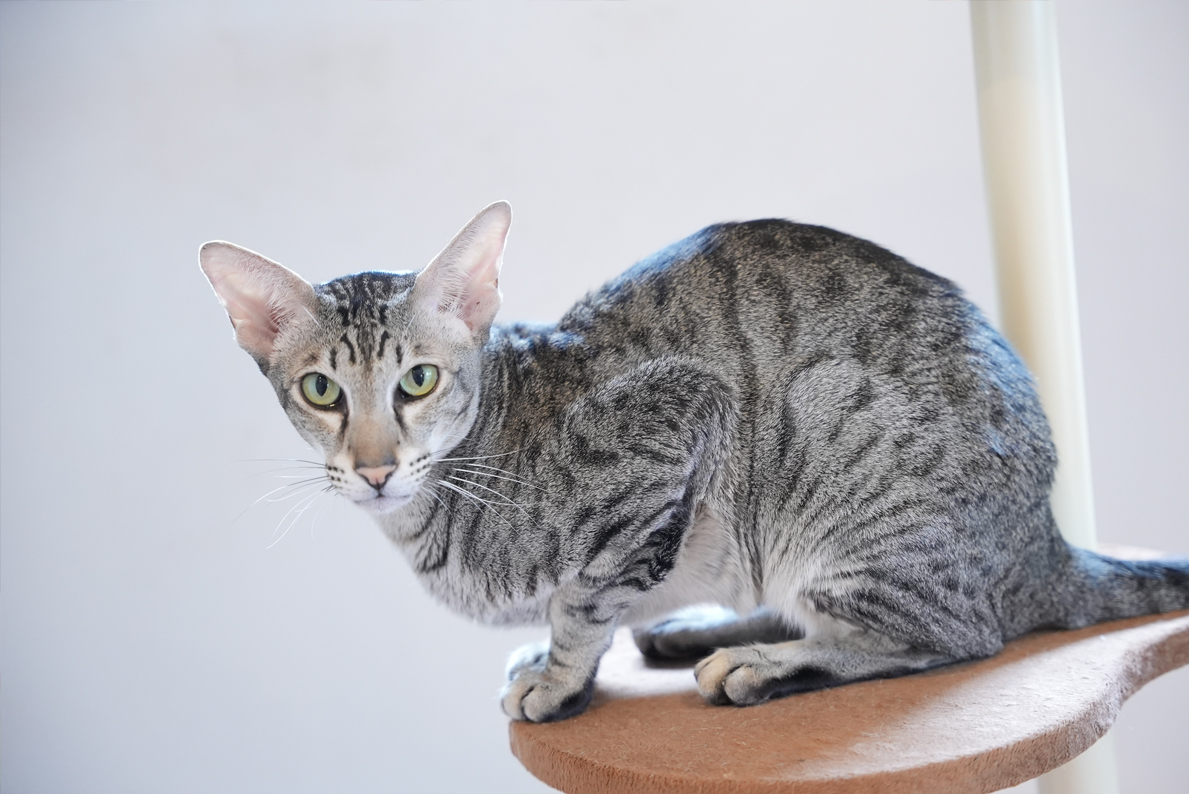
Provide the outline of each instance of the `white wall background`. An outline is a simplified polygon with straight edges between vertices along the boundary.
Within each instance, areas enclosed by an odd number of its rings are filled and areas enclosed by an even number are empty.
[[[977,302],[994,309],[978,150],[967,8],[963,3],[613,4],[0,4],[0,414],[2,421],[0,718],[3,792],[544,791],[511,757],[495,696],[506,651],[542,633],[475,627],[431,602],[364,514],[330,500],[270,545],[289,503],[250,505],[282,481],[260,459],[308,456],[249,359],[233,345],[227,321],[195,264],[198,244],[221,237],[261,251],[317,281],[362,268],[420,268],[471,214],[497,197],[511,200],[518,214],[504,267],[505,318],[554,319],[575,299],[642,256],[710,222],[776,215],[830,225],[871,238],[965,285]],[[1186,484],[1189,219],[1189,4],[1077,2],[1058,7],[1100,536],[1109,540],[1189,552],[1183,503]],[[1183,792],[1189,671],[1152,683],[1125,708],[1116,732],[1125,792]]]

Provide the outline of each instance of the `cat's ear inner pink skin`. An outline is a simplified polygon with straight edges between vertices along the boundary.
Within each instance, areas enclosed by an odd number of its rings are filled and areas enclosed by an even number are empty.
[[[504,249],[512,218],[511,207],[506,201],[498,201],[485,208],[470,221],[417,277],[413,295],[413,300],[440,313],[460,320],[474,337],[485,339],[503,298],[497,287]]]
[[[289,323],[306,316],[313,317],[317,305],[313,289],[309,283],[285,267],[247,249],[220,240],[204,243],[199,252],[200,265],[229,316],[235,331],[236,341],[265,369],[278,337]]]

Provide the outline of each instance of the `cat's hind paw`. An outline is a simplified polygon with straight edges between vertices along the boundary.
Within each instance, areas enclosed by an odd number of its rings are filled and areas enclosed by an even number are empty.
[[[699,692],[707,702],[717,705],[753,705],[785,694],[828,686],[840,682],[826,670],[806,664],[802,665],[791,661],[788,657],[790,642],[781,645],[735,647],[720,649],[698,663],[694,670]]]
[[[716,651],[699,662],[695,667],[694,672],[700,694],[708,702],[715,705],[748,705],[760,702],[759,693],[761,680],[755,669],[758,656],[754,648],[729,648]]]

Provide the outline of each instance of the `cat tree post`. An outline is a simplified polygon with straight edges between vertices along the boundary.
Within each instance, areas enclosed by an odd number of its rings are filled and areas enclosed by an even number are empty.
[[[1059,63],[1053,2],[1046,0],[972,0],[971,11],[983,161],[997,274],[1001,330],[1032,369],[1060,457],[1051,502],[1057,522],[1066,539],[1078,546],[1094,548],[1096,540],[1075,277]],[[1076,759],[1039,779],[1042,794],[1115,794],[1118,790],[1113,747],[1109,734]]]

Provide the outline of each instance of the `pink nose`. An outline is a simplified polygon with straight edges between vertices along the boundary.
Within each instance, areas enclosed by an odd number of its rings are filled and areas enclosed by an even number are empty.
[[[374,467],[358,467],[354,470],[376,489],[382,488],[397,467],[394,465]]]

